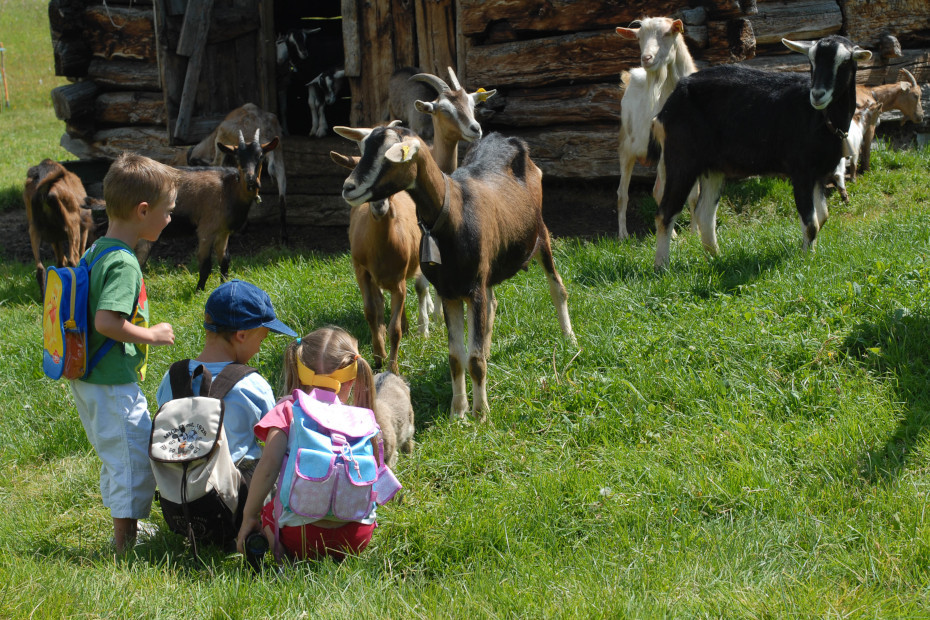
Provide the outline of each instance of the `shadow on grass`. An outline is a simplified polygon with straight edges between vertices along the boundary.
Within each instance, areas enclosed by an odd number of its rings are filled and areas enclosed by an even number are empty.
[[[906,465],[910,455],[925,429],[930,425],[930,316],[908,316],[902,309],[885,315],[879,322],[858,325],[844,342],[843,350],[853,359],[860,360],[869,371],[877,376],[892,378],[899,400],[904,403],[905,414],[883,447],[864,453],[861,457],[861,470],[870,482],[896,477]]]

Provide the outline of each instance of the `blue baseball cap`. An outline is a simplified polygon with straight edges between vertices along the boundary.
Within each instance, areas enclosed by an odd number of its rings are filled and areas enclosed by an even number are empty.
[[[205,315],[204,328],[212,332],[223,331],[234,331],[252,329],[264,326],[272,331],[294,337],[298,334],[277,318],[268,294],[257,286],[241,280],[233,279],[222,284],[211,293],[205,305]]]

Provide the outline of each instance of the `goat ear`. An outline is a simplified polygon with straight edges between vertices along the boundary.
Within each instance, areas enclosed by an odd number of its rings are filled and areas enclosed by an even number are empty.
[[[229,155],[234,156],[239,146],[231,146],[218,142],[217,141],[216,145],[220,150]]]
[[[433,114],[435,109],[434,103],[430,102],[426,102],[419,100],[415,100],[415,106],[418,111],[422,113],[429,114]]]
[[[333,162],[342,167],[352,170],[355,168],[360,160],[360,157],[356,156],[349,156],[338,153],[334,151],[330,151],[330,157]]]
[[[261,146],[263,153],[267,153],[277,148],[279,141],[279,137],[277,136],[269,142]]]
[[[676,33],[684,33],[684,26],[682,20],[678,19],[673,22],[669,32]]]
[[[372,131],[372,129],[366,128],[354,128],[342,126],[336,126],[332,128],[336,133],[343,137],[356,142],[360,142],[366,138]]]
[[[471,93],[477,102],[484,102],[496,93],[496,88],[488,91],[480,87],[475,93]]]
[[[403,163],[411,161],[418,151],[420,143],[416,140],[405,140],[389,148],[385,153],[384,157],[389,161],[395,163]]]
[[[633,40],[637,39],[638,28],[632,28],[616,27],[616,32],[620,35],[625,39],[629,40]]]
[[[872,56],[872,52],[868,50],[862,48],[858,46],[853,47],[852,55],[853,59],[858,62],[864,62],[869,60]]]
[[[810,48],[814,47],[814,42],[806,41],[792,41],[782,37],[782,42],[788,49],[801,54],[808,55]]]

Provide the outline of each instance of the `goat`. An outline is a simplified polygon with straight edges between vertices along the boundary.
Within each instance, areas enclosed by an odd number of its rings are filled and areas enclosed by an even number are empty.
[[[451,418],[462,419],[468,407],[464,375],[466,367],[473,381],[473,416],[482,420],[489,409],[486,390],[487,362],[497,303],[492,287],[507,279],[536,258],[544,268],[562,332],[573,345],[577,344],[568,313],[566,290],[553,264],[549,233],[542,219],[542,172],[531,160],[526,142],[492,133],[472,146],[462,166],[449,176],[442,172],[424,142],[410,130],[391,126],[372,129],[335,127],[337,133],[358,143],[363,153],[359,163],[343,184],[343,198],[352,206],[384,198],[406,189],[416,205],[417,215],[425,230],[420,252],[421,270],[437,291],[442,301],[448,335],[450,368],[453,391]],[[465,350],[465,301],[468,305],[469,348]]]
[[[311,122],[310,137],[325,137],[329,129],[327,123],[325,115],[325,106],[334,104],[342,89],[345,81],[345,72],[343,67],[336,67],[325,70],[306,84],[308,91],[308,103],[311,113]]]
[[[420,335],[427,336],[429,315],[434,310],[426,279],[420,272],[419,259],[420,231],[417,224],[416,207],[406,192],[400,192],[387,198],[353,206],[350,214],[349,237],[353,268],[363,301],[364,313],[371,332],[374,366],[379,369],[387,358],[390,372],[398,373],[398,354],[401,335],[409,329],[405,312],[406,281],[413,277],[418,298],[418,326]],[[385,352],[384,303],[383,290],[391,295],[391,315],[387,329],[391,344],[390,355]],[[358,159],[331,152],[332,161],[351,170],[357,165]]]
[[[717,204],[726,179],[760,175],[785,174],[792,180],[796,206],[802,225],[804,250],[814,250],[817,233],[828,218],[823,182],[832,175],[841,156],[845,155],[844,143],[855,108],[855,77],[858,61],[868,60],[872,53],[835,34],[814,42],[782,41],[790,50],[807,55],[811,64],[811,76],[760,71],[737,65],[723,65],[708,68],[682,79],[653,122],[652,132],[661,148],[660,171],[664,168],[665,185],[659,188],[657,222],[655,268],[668,267],[670,236],[674,221],[696,180],[700,179],[701,192],[696,214],[704,248],[713,255],[718,252],[715,228]]]
[[[79,177],[54,160],[44,159],[41,163],[28,169],[23,192],[23,199],[26,211],[30,241],[36,268],[36,277],[41,297],[45,295],[45,268],[40,257],[40,246],[43,239],[50,242],[54,252],[57,267],[77,266],[87,246],[94,224],[90,207],[101,205],[101,201],[88,197]]]
[[[405,126],[411,129],[427,142],[433,141],[433,124],[430,117],[420,113],[416,107],[416,102],[420,100],[429,101],[435,97],[434,89],[424,82],[411,82],[412,77],[422,72],[418,67],[405,67],[395,71],[390,77],[388,86],[389,106],[390,119],[401,120]]]
[[[229,262],[228,242],[230,234],[240,229],[246,222],[251,204],[259,199],[260,179],[263,156],[278,147],[280,141],[277,136],[264,145],[260,141],[260,129],[256,129],[253,140],[247,143],[240,130],[237,145],[216,144],[219,150],[235,159],[237,167],[216,167],[202,168],[180,167],[176,201],[173,216],[189,220],[196,229],[198,240],[199,279],[196,290],[203,290],[212,268],[211,251],[215,252],[223,280],[227,278]],[[144,266],[152,244],[143,241],[135,250],[140,263]]]
[[[857,109],[851,122],[847,138],[850,156],[841,158],[833,175],[833,181],[844,202],[849,202],[845,181],[846,169],[849,164],[851,180],[856,180],[858,163],[864,134],[871,130],[874,134],[874,129],[882,110],[882,104],[878,102],[873,102],[864,107]]]
[[[284,136],[288,134],[287,119],[287,93],[291,80],[291,75],[297,72],[296,64],[309,58],[309,53],[307,47],[307,37],[321,31],[320,27],[312,29],[293,29],[276,37],[276,79],[278,102],[278,113]]]
[[[227,166],[236,165],[241,158],[234,154],[235,147],[221,148],[225,145],[243,144],[242,133],[249,135],[254,131],[256,137],[253,142],[258,143],[259,132],[267,136],[275,136],[267,145],[274,145],[267,149],[262,145],[259,162],[254,162],[247,158],[241,161],[246,161],[251,168],[240,168],[249,184],[248,189],[250,193],[254,191],[256,201],[260,203],[261,199],[258,193],[261,186],[261,160],[267,161],[268,172],[275,180],[278,191],[278,202],[281,238],[284,243],[288,242],[286,219],[286,176],[283,149],[278,137],[283,135],[278,118],[273,114],[262,109],[250,102],[231,111],[209,136],[189,149],[187,156],[188,165],[213,166]]]
[[[682,21],[661,17],[643,19],[633,23],[630,28],[617,27],[615,31],[627,40],[639,40],[642,66],[635,68],[622,76],[624,85],[621,103],[621,120],[619,134],[618,152],[620,164],[620,183],[617,190],[618,234],[620,239],[628,239],[627,212],[629,200],[629,188],[636,160],[654,161],[659,157],[654,148],[650,150],[650,128],[652,120],[682,78],[695,72],[695,65],[684,41]],[[693,209],[696,200],[696,190],[689,199]],[[696,229],[696,222],[692,216],[692,230]],[[657,187],[664,183],[660,177],[657,181]]]
[[[480,139],[482,135],[482,129],[475,117],[475,108],[478,103],[483,102],[495,94],[496,90],[486,91],[482,88],[470,94],[460,84],[452,68],[447,67],[452,87],[435,75],[424,73],[413,75],[410,80],[428,84],[434,88],[439,95],[432,101],[414,100],[414,106],[417,111],[431,116],[434,138],[431,153],[442,171],[450,175],[458,167],[458,143],[463,140],[470,142]]]
[[[392,468],[396,465],[398,448],[409,454],[414,449],[414,412],[411,401],[409,386],[399,375],[390,372],[375,374],[374,381],[376,391],[375,408],[376,420],[382,432],[384,451],[384,460],[388,467]]]
[[[856,91],[856,101],[857,107],[861,108],[873,102],[880,103],[883,111],[900,110],[903,115],[901,122],[909,120],[914,123],[922,123],[924,114],[921,99],[921,89],[913,75],[905,69],[901,69],[908,79],[891,84],[887,84],[871,87],[857,84]],[[863,172],[867,171],[870,166],[870,152],[875,130],[880,119],[876,118],[875,123],[863,136],[860,158]]]

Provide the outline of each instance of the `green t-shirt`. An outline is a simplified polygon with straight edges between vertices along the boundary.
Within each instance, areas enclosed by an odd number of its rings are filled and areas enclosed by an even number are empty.
[[[92,359],[107,338],[93,329],[96,310],[108,310],[118,312],[136,325],[148,326],[149,311],[145,286],[138,260],[127,245],[120,240],[104,237],[97,240],[85,253],[85,258],[89,264],[100,251],[108,247],[117,246],[130,251],[112,251],[103,256],[92,268],[90,282],[88,322],[89,323],[88,360]],[[115,385],[138,382],[144,379],[149,345],[116,342],[84,380],[88,383],[102,385]]]

